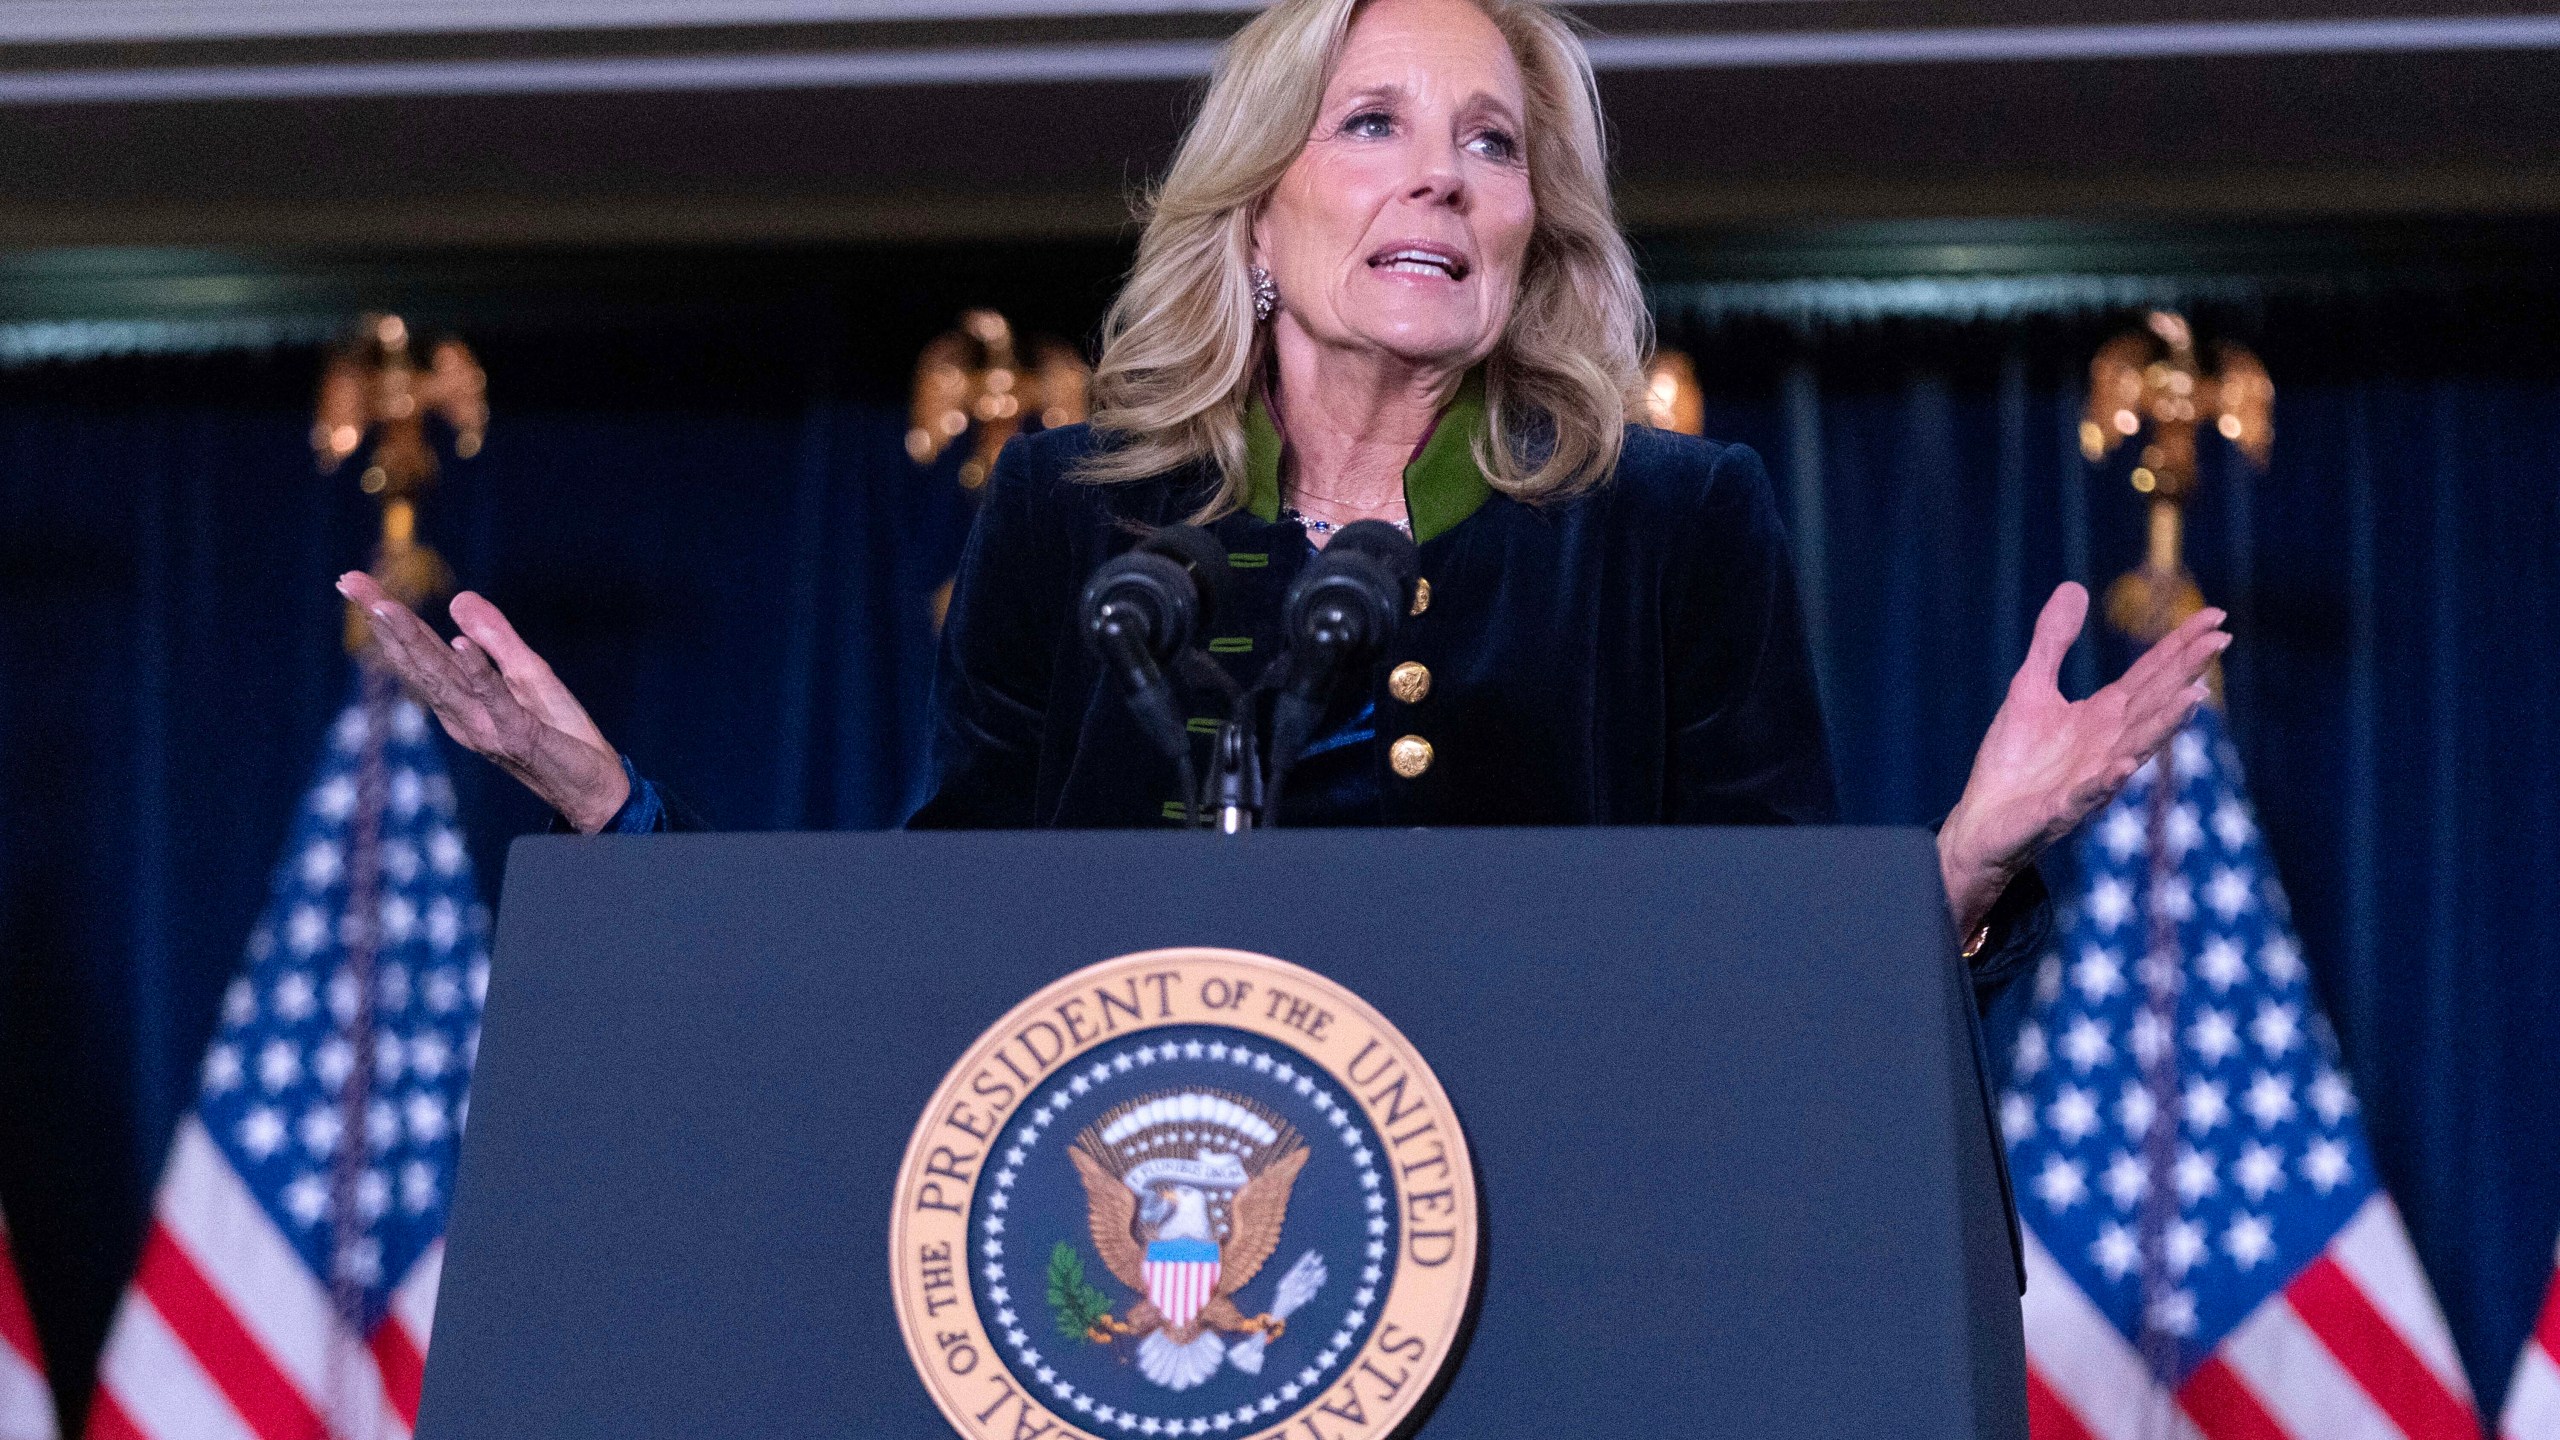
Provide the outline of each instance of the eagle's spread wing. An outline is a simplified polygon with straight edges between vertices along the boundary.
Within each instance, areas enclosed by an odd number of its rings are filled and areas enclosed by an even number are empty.
[[[1148,1293],[1143,1271],[1143,1250],[1132,1231],[1139,1198],[1100,1162],[1080,1147],[1069,1147],[1069,1153],[1081,1176],[1088,1198],[1088,1218],[1091,1237],[1107,1268],[1125,1285],[1142,1296]]]
[[[1217,1296],[1230,1296],[1253,1279],[1279,1243],[1294,1182],[1310,1154],[1303,1139],[1295,1147],[1274,1158],[1238,1192],[1230,1208],[1230,1232],[1221,1248]]]
[[[2263,364],[2246,349],[2227,342],[2218,348],[2218,380],[2215,388],[2219,411],[2235,423],[2222,431],[2254,465],[2264,469],[2271,459],[2273,384]]]
[[[2139,425],[2145,392],[2144,368],[2152,356],[2152,338],[2146,334],[2118,336],[2101,347],[2092,360],[2082,434],[2084,456],[2094,464],[2130,437],[2117,423],[2118,412],[2131,412]]]

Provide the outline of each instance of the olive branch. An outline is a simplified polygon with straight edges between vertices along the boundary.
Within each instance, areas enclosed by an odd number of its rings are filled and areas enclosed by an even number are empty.
[[[1109,1298],[1087,1281],[1083,1258],[1071,1244],[1062,1240],[1054,1246],[1047,1269],[1046,1293],[1060,1334],[1070,1338],[1090,1339],[1089,1332],[1110,1314]]]

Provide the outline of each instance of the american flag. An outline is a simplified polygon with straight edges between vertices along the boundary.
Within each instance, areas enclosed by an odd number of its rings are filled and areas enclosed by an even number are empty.
[[[2289,913],[2218,713],[2206,710],[2079,835],[2079,870],[2056,950],[2041,961],[2001,1110],[2025,1228],[2030,1278],[2025,1303],[2031,1425],[2038,1440],[2195,1436],[2235,1440],[2478,1437],[2476,1412],[2445,1323],[2394,1206],[2380,1186],[2333,1036],[2314,998]]]
[[[17,1272],[5,1219],[0,1219],[0,1440],[54,1440],[56,1432],[53,1406],[38,1338]]]
[[[136,1275],[113,1321],[88,1422],[90,1440],[404,1440],[414,1426],[441,1255],[444,1218],[487,976],[486,918],[454,815],[454,796],[426,716],[375,669],[359,667],[356,695],[336,720],[202,1065],[199,1101],[178,1129]]]
[[[2555,1271],[2533,1333],[2527,1338],[2510,1386],[2501,1419],[2500,1440],[2560,1440],[2560,1271]]]

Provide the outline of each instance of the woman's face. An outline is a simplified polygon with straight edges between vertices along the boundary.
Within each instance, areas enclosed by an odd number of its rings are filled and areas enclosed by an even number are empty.
[[[1323,346],[1380,351],[1417,367],[1463,369],[1490,354],[1509,319],[1534,218],[1527,163],[1524,85],[1514,54],[1492,22],[1468,0],[1372,0],[1353,22],[1324,95],[1314,132],[1270,196],[1255,226],[1257,261],[1272,273],[1282,302],[1277,324],[1295,327]]]

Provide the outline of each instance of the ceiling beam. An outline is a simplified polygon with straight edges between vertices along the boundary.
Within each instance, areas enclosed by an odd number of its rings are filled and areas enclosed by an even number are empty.
[[[714,53],[566,55],[228,64],[122,65],[0,69],[0,105],[49,105],[493,95],[593,94],[1074,83],[1196,79],[1207,74],[1219,44],[1212,38],[1012,45],[908,46]],[[1608,72],[2379,54],[2560,50],[2560,15],[2459,16],[2131,23],[1594,35],[1587,43],[1595,69]]]

